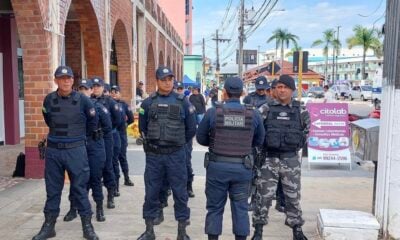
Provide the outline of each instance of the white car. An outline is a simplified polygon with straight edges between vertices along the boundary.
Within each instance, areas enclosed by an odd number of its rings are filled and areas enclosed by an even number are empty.
[[[342,84],[338,85],[334,85],[330,87],[330,92],[331,90],[334,94],[335,99],[338,100],[342,97],[343,98],[348,98],[351,90],[349,85],[345,84]]]
[[[349,99],[351,100],[356,99],[361,99],[362,101],[371,100],[372,98],[372,86],[366,85],[362,86],[354,86],[351,90],[349,95]]]

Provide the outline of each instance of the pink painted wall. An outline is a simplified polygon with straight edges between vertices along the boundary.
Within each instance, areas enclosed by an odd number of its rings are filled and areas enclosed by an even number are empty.
[[[186,43],[185,30],[185,0],[157,0],[157,2],[160,7],[163,11],[168,19],[175,29],[183,41],[184,45]]]

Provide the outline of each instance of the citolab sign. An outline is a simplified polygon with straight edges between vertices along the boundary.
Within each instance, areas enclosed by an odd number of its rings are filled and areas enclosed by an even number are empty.
[[[351,163],[350,151],[349,147],[350,143],[350,138],[348,119],[348,105],[345,103],[308,103],[307,108],[310,114],[311,125],[308,140],[308,159],[309,163]]]

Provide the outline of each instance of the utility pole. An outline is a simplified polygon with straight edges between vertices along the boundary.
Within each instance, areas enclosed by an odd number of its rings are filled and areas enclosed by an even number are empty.
[[[340,49],[339,50],[340,45],[336,46],[338,47],[336,50],[336,66],[335,64],[336,69],[335,71],[337,75],[338,73],[338,57]],[[337,39],[336,37],[337,43],[339,43],[339,33],[341,26],[337,26]]]
[[[220,69],[219,56],[219,42],[223,42],[228,41],[229,43],[230,39],[220,38],[219,39],[218,30],[217,28],[216,32],[216,36],[212,40],[216,41],[216,65],[217,81],[217,85],[219,85],[219,73]]]
[[[202,78],[202,82],[201,86],[202,92],[204,92],[206,80],[206,76],[205,65],[206,61],[205,52],[205,40],[203,37],[202,42],[202,58],[203,62],[202,60],[203,65],[202,72],[203,73],[202,76],[203,76]]]
[[[239,14],[240,21],[239,30],[239,45],[238,64],[238,74],[239,78],[242,78],[243,66],[243,44],[245,36],[244,35],[244,0],[241,0]]]

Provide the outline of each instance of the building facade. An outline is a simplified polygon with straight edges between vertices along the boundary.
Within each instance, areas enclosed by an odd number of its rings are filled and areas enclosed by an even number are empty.
[[[107,82],[116,83],[121,86],[123,98],[129,102],[134,102],[136,82],[143,80],[147,94],[156,89],[155,69],[159,64],[171,67],[178,79],[182,77],[184,44],[175,27],[175,23],[170,21],[167,15],[155,0],[5,0],[0,3],[0,81],[0,104],[5,107],[0,109],[0,136],[5,144],[19,144],[21,135],[25,135],[26,177],[38,178],[43,176],[43,162],[39,158],[37,143],[48,134],[41,112],[42,102],[45,96],[56,88],[53,79],[53,73],[57,66],[64,64],[71,66],[75,74],[75,80],[97,76],[103,77]],[[180,6],[174,5],[184,10],[184,3]]]

